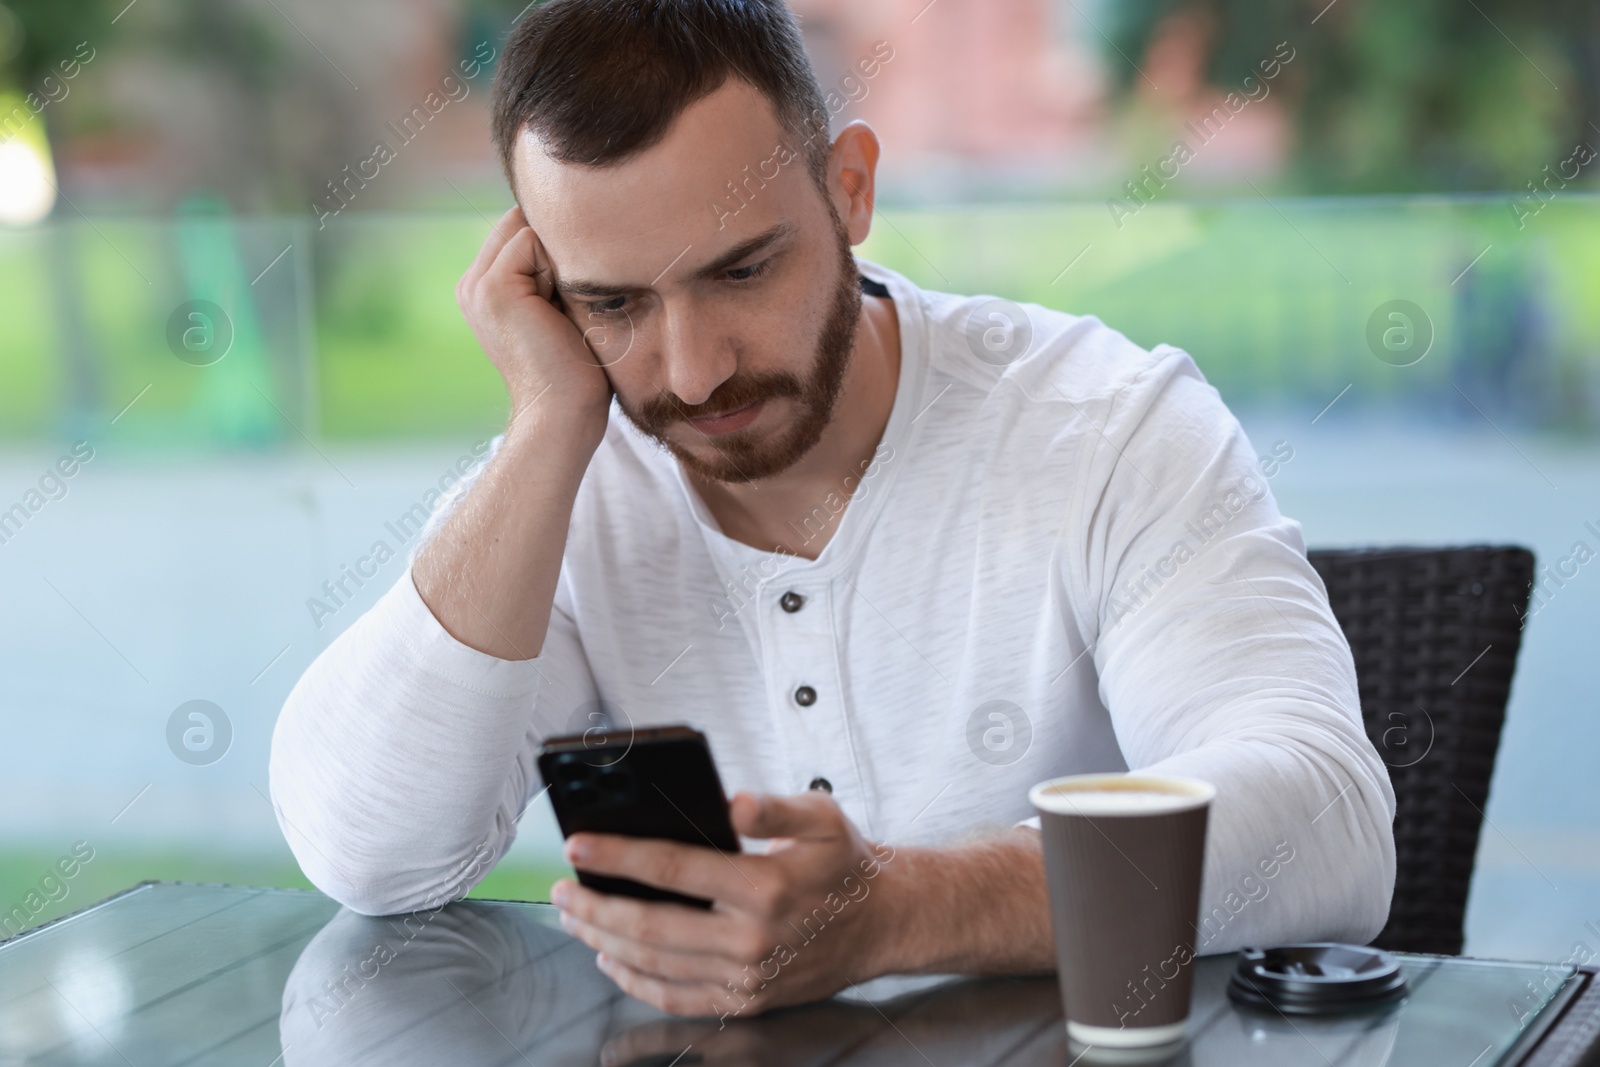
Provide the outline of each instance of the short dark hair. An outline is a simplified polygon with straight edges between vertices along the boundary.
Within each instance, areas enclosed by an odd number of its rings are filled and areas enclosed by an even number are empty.
[[[829,154],[828,111],[795,19],[782,0],[545,0],[525,16],[513,30],[497,68],[492,90],[492,134],[507,181],[514,185],[512,163],[517,140],[524,129],[533,129],[552,157],[562,162],[598,166],[619,163],[661,141],[681,111],[721,87],[731,75],[748,83],[769,101],[780,124],[802,143],[797,147],[819,189],[825,189]]]

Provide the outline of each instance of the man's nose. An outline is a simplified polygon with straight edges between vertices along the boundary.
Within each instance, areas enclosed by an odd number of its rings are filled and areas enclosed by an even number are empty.
[[[665,386],[686,405],[697,405],[705,402],[719,386],[734,374],[737,362],[735,350],[719,329],[689,307],[669,307],[664,311],[660,341],[660,363]]]

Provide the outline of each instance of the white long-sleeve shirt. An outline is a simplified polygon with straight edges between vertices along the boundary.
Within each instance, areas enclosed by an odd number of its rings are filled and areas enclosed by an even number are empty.
[[[1147,352],[1096,319],[1023,304],[1031,339],[1011,332],[988,300],[922,290],[896,272],[862,261],[862,275],[887,286],[899,318],[902,364],[892,412],[878,449],[848,498],[822,499],[799,541],[841,508],[840,525],[815,560],[761,551],[725,537],[673,458],[616,412],[578,492],[546,643],[535,660],[503,661],[452,639],[419,596],[409,572],[312,663],[287,700],[272,740],[271,787],[281,826],[306,875],[330,896],[366,914],[414,910],[465,893],[512,842],[519,813],[541,787],[533,756],[541,738],[590,728],[601,711],[618,727],[690,723],[707,734],[727,791],[801,792],[819,778],[867,837],[897,845],[941,845],[1030,819],[1029,786],[1058,775],[1132,768],[1201,778],[1215,785],[1202,898],[1201,952],[1313,937],[1365,941],[1383,926],[1394,881],[1393,789],[1361,723],[1352,657],[1305,552],[1299,524],[1280,515],[1258,458],[1235,419],[1186,353],[1164,345]],[[434,529],[473,481],[470,474],[433,516]]]

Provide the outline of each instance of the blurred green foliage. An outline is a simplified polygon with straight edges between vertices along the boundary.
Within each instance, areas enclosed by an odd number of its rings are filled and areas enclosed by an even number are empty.
[[[216,0],[178,0],[168,5],[158,31],[149,36],[169,54],[183,62],[204,67],[208,77],[225,79],[253,92],[266,93],[281,87],[293,70],[288,61],[290,50],[284,33],[294,33],[274,12]]]
[[[99,24],[111,17],[107,0],[4,0],[0,5],[0,87],[30,90],[62,60],[73,55],[75,46],[85,39],[84,27]]]
[[[956,293],[990,293],[1102,319],[1144,346],[1169,343],[1187,349],[1230,403],[1321,405],[1352,382],[1358,385],[1340,409],[1406,404],[1433,417],[1470,412],[1452,382],[1495,418],[1546,429],[1600,428],[1600,198],[1569,191],[1520,221],[1509,197],[1156,202],[1118,226],[1102,204],[885,208],[859,255],[900,271],[925,288]],[[499,431],[507,412],[504,387],[454,305],[454,284],[477,250],[487,224],[477,213],[352,216],[319,236],[304,220],[239,220],[232,244],[215,238],[209,277],[237,279],[231,289],[191,291],[184,277],[180,223],[103,220],[0,233],[0,317],[14,325],[0,333],[0,438],[35,440],[70,433],[74,418],[127,444],[194,447],[264,443],[238,429],[266,422],[290,445],[308,436],[350,441],[482,435]],[[56,317],[36,313],[53,299],[41,267],[51,240],[70,240],[83,273],[83,312],[99,394],[89,409],[73,409],[56,349]],[[243,346],[214,366],[192,367],[169,352],[164,331],[176,305],[202,295],[230,306],[245,345],[245,323],[257,321],[266,360],[242,361]],[[1436,338],[1428,357],[1412,367],[1390,367],[1368,350],[1367,321],[1378,306],[1395,298],[1415,301],[1429,316]],[[294,246],[263,278],[250,282],[292,239]],[[129,269],[131,259],[155,282],[148,287]]]
[[[1407,0],[1399,4],[1358,0],[1123,0],[1107,6],[1108,60],[1124,97],[1138,90],[1142,78],[1134,66],[1163,34],[1184,33],[1202,50],[1207,82],[1223,90],[1235,90],[1282,41],[1294,48],[1297,57],[1284,71],[1277,98],[1289,106],[1296,138],[1293,163],[1283,182],[1299,193],[1356,193],[1519,188],[1565,156],[1576,141],[1600,142],[1600,6],[1591,0]]]
[[[862,253],[930,288],[959,293],[994,293],[1100,319],[1146,348],[1165,343],[1185,349],[1228,403],[1300,407],[1311,415],[1350,385],[1339,414],[1404,406],[1410,417],[1481,419],[1455,386],[1498,421],[1548,430],[1590,430],[1600,422],[1600,307],[1588,296],[1600,282],[1600,199],[1573,195],[1552,204],[1521,234],[1504,200],[1422,198],[1374,203],[1353,199],[1149,204],[1119,231],[1101,206],[997,206],[892,211],[892,227],[876,228]],[[1401,368],[1380,360],[1368,345],[1367,322],[1379,306],[1397,298],[1416,302],[1428,317],[1434,341],[1425,358]]]
[[[71,913],[146,880],[164,880],[310,889],[314,888],[284,849],[282,856],[245,854],[241,855],[154,848],[145,851],[113,852],[100,848],[66,885],[66,894],[45,904],[28,925],[29,929]],[[559,877],[572,875],[564,865],[528,866],[505,864],[496,867],[469,894],[469,898],[548,901],[550,885]],[[52,869],[59,853],[12,848],[0,852],[0,915],[28,901],[28,894],[39,892],[41,876]],[[0,929],[0,941],[15,931]]]
[[[470,433],[497,432],[508,411],[504,387],[497,373],[478,348],[454,300],[455,283],[476,254],[487,226],[475,215],[350,216],[329,232],[327,254],[318,257],[328,274],[317,287],[316,335],[321,426],[330,437],[359,438],[444,436],[465,430]]]

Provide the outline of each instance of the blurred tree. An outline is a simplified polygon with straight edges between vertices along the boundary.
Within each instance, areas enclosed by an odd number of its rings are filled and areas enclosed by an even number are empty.
[[[5,0],[0,5],[0,83],[51,101],[65,96],[60,86],[64,73],[84,55],[78,45],[86,41],[84,26],[103,24],[108,17],[105,0],[81,0],[69,5],[56,0]],[[104,404],[104,383],[82,309],[81,270],[71,231],[57,227],[46,238],[54,320],[61,357],[62,428],[69,437],[79,433]],[[61,129],[53,109],[32,120],[43,128],[52,159],[60,157]]]
[[[1579,139],[1600,145],[1600,6],[1592,0],[1417,0],[1394,4],[1355,0],[1298,0],[1292,5],[1268,0],[1126,0],[1109,9],[1111,39],[1122,54],[1137,60],[1176,18],[1206,26],[1205,77],[1221,90],[1233,90],[1285,41],[1297,52],[1277,87],[1297,133],[1286,183],[1305,193],[1350,193],[1519,188],[1565,157]],[[1109,56],[1122,96],[1149,89],[1129,62],[1113,52]]]
[[[206,87],[207,107],[183,117],[200,135],[184,144],[193,170],[190,180],[193,188],[223,190],[234,206],[262,210],[298,200],[317,174],[333,166],[333,153],[313,153],[314,165],[304,166],[309,130],[286,127],[275,112],[292,92],[299,64],[288,39],[295,31],[270,9],[231,0],[168,0],[153,18],[147,15],[137,39],[137,46],[176,63],[188,78]],[[204,151],[208,141],[214,150]]]
[[[463,44],[468,40],[492,39],[498,50],[519,19],[542,0],[474,0],[462,0]],[[463,58],[468,50],[463,46]]]
[[[364,58],[376,50],[359,47],[354,29],[417,20],[415,3],[399,14],[388,14],[385,0],[344,0],[311,39],[299,31],[316,0],[11,0],[0,0],[0,88],[33,89],[83,42],[94,51],[93,73],[71,85],[72,102],[47,110],[52,140],[65,137],[81,150],[84,136],[106,138],[88,150],[137,153],[146,183],[130,193],[133,200],[152,192],[172,207],[196,189],[220,192],[236,210],[308,210],[308,201],[332,178],[386,117],[380,93],[359,96],[344,70],[363,76],[361,66],[342,52]]]
[[[46,75],[55,71],[59,62],[72,58],[77,44],[85,39],[84,26],[100,24],[109,17],[106,0],[75,0],[71,4],[56,0],[5,0],[0,5],[0,82],[22,90],[32,89]]]

